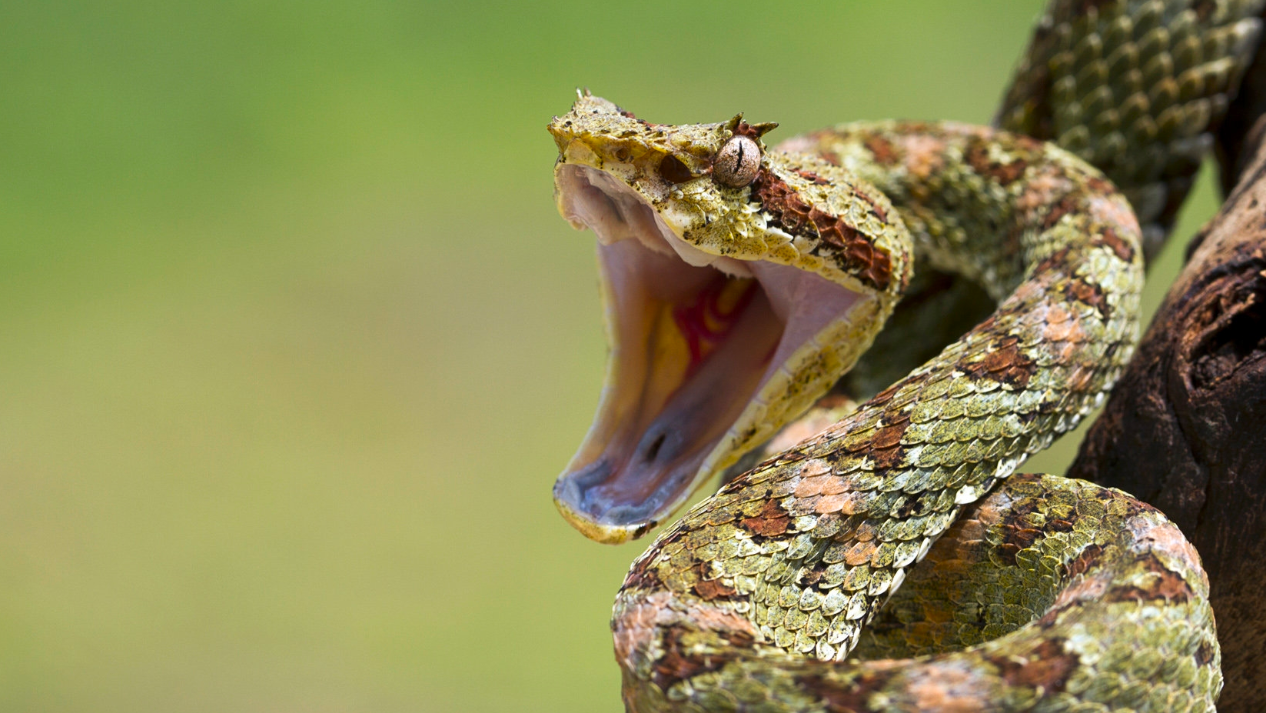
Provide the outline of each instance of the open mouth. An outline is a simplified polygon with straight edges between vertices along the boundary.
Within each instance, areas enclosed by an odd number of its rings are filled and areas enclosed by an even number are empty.
[[[611,353],[602,396],[592,428],[555,487],[555,500],[565,517],[590,538],[614,543],[641,536],[681,504],[711,473],[730,464],[748,447],[769,413],[783,413],[772,406],[797,378],[796,366],[817,357],[820,337],[845,320],[852,307],[872,299],[805,270],[760,260],[746,261],[707,253],[680,239],[639,193],[603,170],[568,163],[557,168],[556,185],[563,214],[574,226],[591,228],[597,235]]]

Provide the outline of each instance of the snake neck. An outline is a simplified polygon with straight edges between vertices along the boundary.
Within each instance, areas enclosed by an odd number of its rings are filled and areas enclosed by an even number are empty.
[[[792,139],[779,148],[815,153],[849,169],[887,194],[914,237],[917,252],[934,268],[961,275],[982,286],[996,301],[1003,301],[1053,251],[1082,244],[1085,238],[1074,234],[1081,218],[1061,223],[1066,215],[1092,206],[1108,225],[1105,240],[1116,241],[1111,236],[1138,233],[1137,223],[1115,189],[1097,170],[1070,154],[1050,144],[1007,132],[950,122],[937,123],[884,121],[847,124]],[[1121,243],[1122,260],[1133,261],[1133,251]]]

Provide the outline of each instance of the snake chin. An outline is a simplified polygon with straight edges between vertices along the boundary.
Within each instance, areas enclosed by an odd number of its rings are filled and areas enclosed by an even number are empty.
[[[800,376],[804,362],[820,358],[824,332],[834,338],[858,306],[874,300],[815,274],[766,261],[747,261],[707,252],[685,241],[640,193],[606,171],[582,165],[561,165],[555,175],[561,212],[575,227],[592,229],[597,235],[611,353],[602,395],[591,430],[555,486],[554,499],[564,517],[589,538],[614,544],[641,536],[665,518],[705,482],[762,440],[755,429],[787,409],[777,403]],[[794,408],[774,429],[803,410]]]

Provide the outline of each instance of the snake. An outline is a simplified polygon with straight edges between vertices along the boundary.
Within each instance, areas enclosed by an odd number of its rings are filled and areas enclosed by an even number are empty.
[[[1146,245],[1169,223],[1252,54],[1260,26],[1261,0],[1056,0],[1042,17],[994,126],[888,120],[845,124],[766,145],[772,122],[656,124],[586,90],[548,128],[560,153],[554,167],[555,201],[564,219],[595,234],[610,357],[595,421],[554,488],[554,502],[566,520],[591,539],[616,544],[647,535],[711,479],[753,452],[765,456],[668,526],[632,565],[616,598],[610,625],[628,711],[1212,711],[1222,684],[1218,643],[1200,556],[1161,512],[1116,490],[1049,475],[1016,474],[1017,467],[1100,404],[1134,350]],[[998,305],[992,314],[926,362],[859,405],[831,399],[831,390],[867,350],[911,283],[916,265],[953,273],[978,284]]]

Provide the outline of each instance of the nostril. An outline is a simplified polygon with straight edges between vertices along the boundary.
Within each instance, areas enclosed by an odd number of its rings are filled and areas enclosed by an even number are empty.
[[[649,445],[644,454],[644,460],[650,462],[655,460],[666,438],[666,434],[662,433]]]

